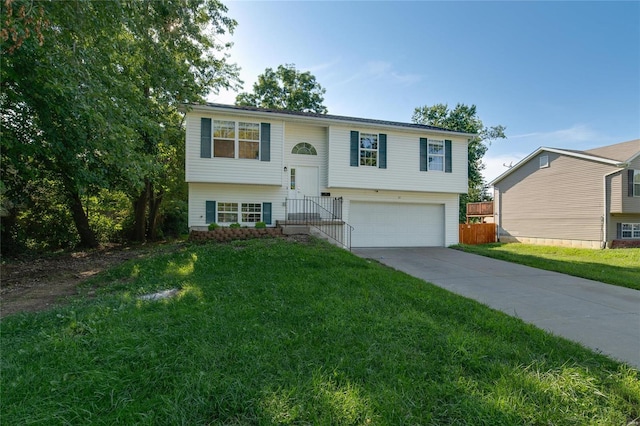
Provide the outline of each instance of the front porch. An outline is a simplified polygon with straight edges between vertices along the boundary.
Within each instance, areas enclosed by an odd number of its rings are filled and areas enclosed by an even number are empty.
[[[351,235],[353,227],[343,220],[342,210],[343,202],[342,197],[329,197],[323,196],[317,197],[305,196],[299,199],[291,198],[285,199],[285,220],[276,220],[276,228],[282,228],[285,235],[302,234],[310,234],[326,240],[345,249],[351,250]]]

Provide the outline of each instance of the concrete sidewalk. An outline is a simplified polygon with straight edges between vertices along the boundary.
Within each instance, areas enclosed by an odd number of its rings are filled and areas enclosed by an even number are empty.
[[[640,291],[634,290],[488,258],[447,248],[367,248],[363,249],[353,249],[353,253],[361,257],[375,259],[388,266],[437,285],[450,291],[475,300],[558,335],[580,343],[587,347],[640,369]]]

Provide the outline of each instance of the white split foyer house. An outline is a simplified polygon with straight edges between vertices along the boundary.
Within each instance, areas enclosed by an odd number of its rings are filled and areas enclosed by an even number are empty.
[[[189,188],[189,230],[206,230],[211,223],[227,226],[234,223],[253,228],[257,222],[265,222],[268,227],[284,225],[310,219],[321,228],[323,223],[339,223],[341,235],[338,239],[344,247],[370,247],[447,246],[458,243],[459,195],[468,190],[468,142],[474,135],[423,125],[322,114],[282,111],[218,104],[188,105],[186,113],[186,178]]]

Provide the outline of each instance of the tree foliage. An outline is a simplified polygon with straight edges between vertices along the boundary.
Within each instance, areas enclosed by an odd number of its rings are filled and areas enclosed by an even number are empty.
[[[142,232],[138,240],[154,234],[162,199],[171,191],[183,194],[183,183],[177,183],[166,175],[182,167],[181,151],[183,142],[182,119],[177,109],[182,103],[202,101],[207,93],[222,88],[234,88],[238,80],[237,66],[228,63],[224,51],[230,46],[217,41],[220,34],[233,31],[236,22],[225,15],[227,9],[216,0],[150,0],[95,2],[86,0],[50,1],[11,1],[2,10],[2,21],[13,23],[6,40],[3,33],[1,74],[0,115],[2,119],[2,190],[3,238],[17,235],[11,228],[19,217],[33,206],[31,193],[25,183],[55,182],[73,220],[82,246],[93,247],[98,243],[87,213],[88,200],[103,195],[105,190],[120,191],[128,194],[138,213],[131,222]],[[19,4],[28,3],[43,22],[13,19]],[[37,36],[20,38],[20,34],[29,34],[30,25],[39,25]]]
[[[497,139],[506,138],[505,127],[501,125],[486,127],[477,114],[477,109],[475,105],[470,106],[458,103],[454,109],[449,109],[448,104],[436,104],[432,106],[415,107],[412,117],[413,123],[435,126],[455,131],[478,134],[471,139],[468,146],[468,176],[469,186],[468,193],[461,197],[460,221],[466,220],[466,203],[484,201],[488,196],[486,192],[486,184],[482,175],[482,171],[485,167],[482,160],[491,142]]]
[[[270,109],[285,110],[326,114],[328,110],[323,104],[326,90],[319,84],[311,73],[298,71],[293,64],[279,65],[276,71],[268,67],[258,78],[258,82],[253,85],[253,93],[242,92],[236,98],[236,105],[257,107]]]

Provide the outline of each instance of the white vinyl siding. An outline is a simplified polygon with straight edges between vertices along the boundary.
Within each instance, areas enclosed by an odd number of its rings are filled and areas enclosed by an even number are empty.
[[[186,150],[185,154],[186,182],[232,183],[241,184],[274,185],[281,186],[284,180],[283,173],[282,153],[284,134],[284,123],[277,121],[270,121],[271,133],[270,137],[271,153],[270,161],[259,161],[255,159],[241,158],[200,158],[200,142],[201,118],[210,118],[214,121],[243,122],[251,122],[246,118],[240,118],[228,115],[191,112],[186,115]],[[256,119],[255,122],[270,122],[263,119]],[[233,154],[237,157],[238,151]]]
[[[189,183],[189,228],[206,228],[206,201],[216,201],[217,218],[220,222],[221,203],[234,204],[238,215],[235,222],[223,222],[223,225],[237,222],[247,226],[252,226],[256,221],[256,212],[250,212],[251,209],[256,210],[256,206],[250,209],[250,205],[260,205],[261,210],[264,203],[272,203],[272,224],[275,225],[275,221],[284,219],[285,213],[284,201],[286,197],[286,188],[264,186],[197,183]],[[227,217],[228,221],[234,218]],[[246,211],[242,211],[244,206]]]
[[[358,128],[361,133],[386,133],[386,168],[366,167],[350,167],[350,133],[352,128],[344,126],[332,125],[329,129],[328,182],[327,187],[332,188],[341,188],[433,192],[466,193],[468,188],[467,169],[467,139],[446,136],[452,140],[452,173],[425,173],[420,171],[420,153],[419,140],[426,135],[407,131],[373,128],[369,130]]]

